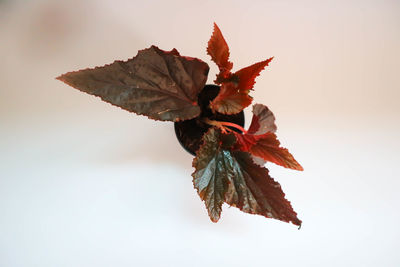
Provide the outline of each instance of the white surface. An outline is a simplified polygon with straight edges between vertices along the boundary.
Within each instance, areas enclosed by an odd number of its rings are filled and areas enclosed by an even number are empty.
[[[0,243],[0,267],[25,266],[247,266],[400,266],[399,191],[399,89],[398,69],[400,37],[399,5],[395,1],[342,3],[337,1],[319,2],[255,1],[251,4],[207,1],[198,6],[195,2],[117,1],[4,2],[0,7],[0,37]],[[276,57],[270,68],[259,76],[253,95],[257,101],[270,106],[277,118],[279,138],[305,168],[303,173],[270,166],[272,176],[279,181],[303,223],[301,230],[292,225],[242,213],[236,209],[225,207],[220,222],[212,223],[191,182],[191,156],[184,152],[175,139],[172,124],[155,122],[126,112],[62,84],[53,78],[64,72],[133,57],[137,51],[154,43],[165,49],[177,48],[182,54],[202,58],[212,66],[209,82],[213,81],[216,70],[205,53],[205,45],[211,33],[213,20],[218,23],[231,47],[232,58],[237,69],[269,56]]]

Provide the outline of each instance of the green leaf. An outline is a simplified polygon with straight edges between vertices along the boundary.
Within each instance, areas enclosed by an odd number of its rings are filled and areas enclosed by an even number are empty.
[[[259,166],[254,163],[249,153],[238,151],[232,151],[229,147],[232,143],[232,134],[227,139],[217,128],[211,128],[203,137],[204,142],[197,153],[197,155],[193,162],[196,171],[192,174],[194,185],[198,192],[200,197],[204,201],[210,217],[213,222],[217,222],[220,217],[222,209],[222,204],[225,202],[232,206],[234,206],[247,213],[263,215],[268,218],[272,218],[287,222],[291,222],[296,225],[301,225],[301,221],[297,217],[296,213],[291,206],[290,202],[285,199],[285,195],[282,190],[279,184],[270,177],[267,169]]]
[[[219,221],[225,194],[228,188],[228,181],[227,177],[233,175],[230,165],[232,161],[229,157],[230,152],[226,150],[222,150],[220,147],[221,132],[213,126],[203,137],[204,142],[198,151],[196,157],[193,162],[193,166],[196,171],[192,174],[194,187],[196,188],[200,197],[205,203],[210,219],[214,222]]]
[[[164,121],[178,121],[191,119],[200,115],[200,108],[197,103],[198,94],[203,88],[206,82],[209,68],[207,64],[199,59],[181,56],[176,49],[168,52],[162,50],[155,46],[139,51],[137,56],[127,61],[116,61],[110,65],[66,73],[56,78],[79,90],[99,97],[104,101],[112,104],[128,111],[147,116],[152,119]]]

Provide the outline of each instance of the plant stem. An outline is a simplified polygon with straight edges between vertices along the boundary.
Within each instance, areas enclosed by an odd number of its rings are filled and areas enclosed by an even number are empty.
[[[242,127],[234,123],[228,122],[219,121],[211,120],[207,118],[203,118],[203,121],[208,124],[214,126],[221,128],[224,132],[229,131],[231,131],[232,130],[226,127],[232,127],[237,129],[243,132],[243,133],[247,133],[247,131]]]

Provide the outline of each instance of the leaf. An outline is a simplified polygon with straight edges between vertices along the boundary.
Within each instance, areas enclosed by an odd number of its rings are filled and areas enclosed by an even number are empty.
[[[264,61],[259,62],[235,72],[234,76],[237,76],[238,83],[237,88],[242,92],[247,92],[252,89],[255,83],[255,79],[266,66],[272,61],[273,57],[270,58]]]
[[[243,108],[251,104],[253,98],[245,92],[238,92],[236,86],[232,83],[223,83],[217,96],[210,104],[211,109],[220,113],[225,114],[236,114],[243,110]]]
[[[207,52],[211,57],[212,60],[216,63],[219,68],[220,72],[219,76],[226,78],[225,76],[229,74],[233,66],[233,63],[229,61],[229,48],[219,28],[215,22],[214,24],[214,30],[212,35],[208,43]]]
[[[231,71],[233,63],[229,61],[229,48],[218,26],[214,22],[214,31],[208,43],[207,52],[211,57],[211,58],[217,65],[220,71],[217,76],[215,83],[221,85],[221,89],[217,97],[211,102],[210,106],[212,110],[223,114],[236,114],[240,112],[245,108],[251,104],[253,98],[249,95],[249,91],[252,90],[255,83],[255,79],[264,68],[271,62],[272,58],[259,62],[233,73]]]
[[[275,118],[272,112],[265,106],[261,104],[257,104],[253,106],[253,116],[251,124],[247,133],[240,133],[234,132],[237,142],[233,149],[249,152],[254,156],[253,160],[260,165],[264,165],[266,161],[272,162],[278,165],[288,168],[302,171],[303,169],[301,165],[296,161],[286,148],[282,148],[274,132],[276,131]]]
[[[234,134],[237,140],[236,144],[234,145],[234,149],[244,151],[250,151],[251,147],[255,145],[256,144],[258,140],[255,136],[251,134],[239,133],[235,132]]]
[[[211,102],[210,107],[214,110],[220,113],[227,114],[235,114],[241,112],[245,108],[251,104],[253,98],[249,95],[249,91],[254,88],[253,87],[255,83],[255,78],[259,75],[260,71],[264,69],[272,59],[273,58],[254,64],[248,67],[244,68],[233,74],[229,78],[222,82],[221,88],[219,93],[215,99]]]
[[[289,201],[285,199],[285,195],[282,190],[280,184],[273,179],[269,175],[268,169],[257,165],[253,161],[250,154],[244,152],[236,151],[231,154],[234,162],[232,163],[234,176],[229,186],[225,199],[227,203],[238,208],[246,213],[257,214],[270,218],[277,219],[286,222],[291,222],[296,225],[300,226],[302,221],[297,218],[297,214],[293,209]]]
[[[99,97],[104,101],[112,104],[128,111],[147,116],[152,119],[164,121],[178,121],[191,119],[200,115],[200,108],[197,103],[197,96],[205,85],[209,68],[207,64],[199,59],[181,56],[176,49],[168,52],[162,50],[155,46],[139,51],[137,56],[127,61],[116,61],[110,65],[66,73],[56,78],[79,90]]]
[[[260,135],[255,135],[247,133],[243,134],[233,132],[238,141],[235,145],[234,149],[249,152],[254,156],[262,159],[266,161],[272,162],[283,167],[301,171],[303,171],[302,167],[294,158],[286,148],[280,147],[280,143],[274,133],[270,132]],[[260,165],[260,162],[256,162]]]
[[[196,188],[200,197],[205,203],[210,218],[214,223],[219,220],[222,209],[222,205],[224,201],[224,196],[228,188],[228,181],[226,178],[229,174],[229,162],[224,154],[224,150],[220,150],[220,144],[221,133],[216,129],[213,126],[203,137],[204,142],[196,154],[197,155],[192,164],[196,171],[192,174],[194,187]]]
[[[223,201],[248,213],[262,215],[268,218],[272,218],[300,225],[301,223],[289,202],[285,198],[285,196],[279,184],[270,177],[267,169],[257,166],[252,160],[250,154],[243,152],[231,150],[232,142],[232,135],[223,135],[217,128],[211,128],[203,137],[204,142],[198,151],[193,163],[195,170],[193,174],[193,183],[199,194],[201,199],[205,201],[206,208],[210,217],[213,222],[217,222],[221,214]]]
[[[249,151],[252,146],[256,144],[259,138],[256,136],[264,134],[268,132],[276,132],[275,118],[272,112],[268,108],[267,106],[260,104],[255,104],[252,111],[253,115],[251,123],[247,133],[242,134],[238,133],[235,134],[237,141],[235,148],[244,151]]]
[[[280,147],[280,143],[275,134],[271,132],[266,132],[268,133],[262,135],[256,136],[257,142],[253,145],[251,147],[249,151],[253,155],[261,158],[267,161],[272,162],[283,167],[301,171],[303,171],[303,167],[297,162],[288,150],[288,149]]]
[[[271,110],[268,109],[268,107],[262,104],[255,104],[252,111],[253,113],[252,121],[248,130],[248,133],[255,134],[253,135],[258,135],[263,134],[267,132],[275,132],[277,128],[275,124],[275,117]]]

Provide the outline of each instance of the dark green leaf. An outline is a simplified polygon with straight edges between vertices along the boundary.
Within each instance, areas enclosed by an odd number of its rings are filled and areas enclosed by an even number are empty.
[[[193,162],[193,166],[196,171],[192,174],[194,187],[196,188],[200,197],[205,203],[209,216],[213,222],[217,222],[219,220],[222,209],[225,194],[228,188],[228,176],[232,176],[232,170],[229,166],[231,163],[231,159],[229,159],[230,152],[220,149],[221,135],[220,131],[212,127],[203,137],[204,142],[198,151],[196,157]]]

